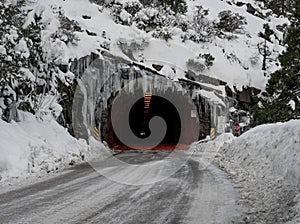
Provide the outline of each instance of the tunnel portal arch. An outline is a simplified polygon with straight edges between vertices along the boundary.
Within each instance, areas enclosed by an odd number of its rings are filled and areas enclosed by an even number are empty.
[[[89,139],[92,134],[95,127],[100,130],[100,140],[108,142],[109,147],[126,148],[114,133],[111,120],[111,110],[113,105],[121,94],[124,98],[120,103],[122,106],[118,113],[121,119],[123,109],[132,109],[126,107],[133,106],[129,121],[132,127],[133,133],[139,137],[138,130],[140,123],[138,114],[142,112],[142,108],[138,109],[139,101],[136,106],[132,96],[136,94],[140,94],[140,105],[145,92],[151,92],[153,96],[149,114],[150,117],[157,115],[165,118],[170,130],[166,133],[166,137],[162,140],[162,144],[174,145],[178,139],[178,135],[184,136],[176,143],[185,145],[204,137],[208,134],[210,119],[210,104],[204,98],[197,96],[196,98],[192,97],[194,89],[186,88],[182,86],[179,82],[175,82],[152,71],[124,63],[117,60],[109,60],[97,59],[86,69],[85,73],[78,82],[78,87],[74,95],[73,114],[74,132],[77,138]],[[162,94],[169,94],[171,98],[174,97],[178,100],[181,122],[182,125],[178,125],[178,117],[173,107],[158,96]],[[137,83],[133,80],[142,80]],[[205,120],[206,127],[203,126]],[[173,125],[171,121],[175,121]]]

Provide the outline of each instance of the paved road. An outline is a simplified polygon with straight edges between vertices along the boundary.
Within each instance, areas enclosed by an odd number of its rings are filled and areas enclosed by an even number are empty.
[[[0,195],[0,223],[41,223],[45,224],[60,223],[78,223],[117,224],[168,223],[172,224],[183,223],[207,224],[212,223],[232,223],[239,213],[234,201],[236,194],[225,174],[212,165],[206,167],[198,158],[194,156],[183,163],[180,169],[170,177],[161,181],[146,185],[128,185],[112,181],[96,172],[88,163],[74,167],[68,172],[47,180],[9,192]],[[133,164],[144,164],[159,162],[168,155],[168,152],[153,152],[141,153],[127,152],[115,156],[121,160]],[[114,172],[120,172],[121,176],[128,179],[135,178],[142,179],[145,175],[139,171],[138,175],[131,169],[121,169],[116,165],[110,165]],[[170,166],[174,166],[173,161],[161,162],[166,163],[165,170]]]

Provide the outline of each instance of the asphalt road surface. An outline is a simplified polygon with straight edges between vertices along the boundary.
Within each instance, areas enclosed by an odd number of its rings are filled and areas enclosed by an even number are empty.
[[[168,223],[172,224],[179,223],[207,224],[212,223],[236,223],[240,213],[235,203],[236,194],[234,189],[224,173],[212,165],[205,164],[195,156],[183,161],[178,171],[166,179],[146,185],[129,185],[113,181],[96,172],[88,163],[74,167],[68,172],[34,184],[12,191],[0,194],[0,223],[28,223],[32,224],[39,223],[43,224],[62,223],[78,223],[117,224]],[[126,152],[115,156],[125,162],[138,165],[159,162],[166,164],[165,170],[173,166],[173,162],[165,159],[169,152]],[[121,177],[137,182],[147,176],[141,171],[111,165],[110,170],[115,173],[119,172]]]

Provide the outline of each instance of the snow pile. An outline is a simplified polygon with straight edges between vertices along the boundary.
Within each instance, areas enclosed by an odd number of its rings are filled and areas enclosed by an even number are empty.
[[[64,167],[67,165],[71,165],[77,162],[85,160],[93,156],[93,151],[91,147],[87,145],[86,141],[82,140],[77,140],[74,138],[52,118],[46,119],[42,121],[36,119],[32,114],[22,113],[23,122],[17,123],[13,122],[9,124],[0,119],[0,179],[4,180],[11,177],[23,177],[31,173],[51,172]]]
[[[249,215],[250,222],[261,223],[284,223],[288,221],[295,221],[299,223],[300,205],[299,201],[300,171],[300,120],[292,120],[285,123],[268,124],[259,126],[249,131],[232,141],[232,143],[224,146],[220,151],[221,157],[219,163],[221,168],[225,169],[233,179],[241,188],[241,203],[251,208]]]
[[[219,151],[224,145],[229,144],[232,142],[235,137],[230,133],[224,133],[212,141],[210,141],[210,137],[209,136],[205,139],[195,143],[191,145],[192,146],[188,149],[193,153],[194,156],[199,157],[202,162],[211,162],[215,157],[219,155]]]
[[[240,161],[241,167],[246,168],[255,176],[267,176],[279,180],[283,179],[286,183],[300,186],[300,138],[299,140],[300,132],[300,120],[293,120],[286,123],[282,123],[262,125],[247,132],[239,138],[238,138],[229,146],[225,147],[224,151],[230,154],[231,158]]]

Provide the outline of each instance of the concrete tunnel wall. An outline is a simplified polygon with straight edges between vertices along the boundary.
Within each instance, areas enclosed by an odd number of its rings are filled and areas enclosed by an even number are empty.
[[[119,92],[115,89],[104,88],[108,77],[113,77],[112,83],[116,80],[123,87],[126,82],[130,79],[145,77],[159,77],[159,74],[148,70],[139,69],[132,71],[132,67],[125,63],[118,60],[111,59],[107,60],[97,59],[92,63],[83,63],[87,66],[85,69],[85,74],[80,73],[79,87],[75,94],[74,101],[75,109],[72,114],[73,118],[75,137],[87,139],[92,135],[94,127],[100,127],[100,136],[99,140],[105,141],[111,146],[122,145],[116,136],[112,127],[110,118],[111,106]],[[182,136],[180,144],[190,144],[192,140],[205,138],[209,134],[211,114],[210,113],[210,103],[204,98],[200,96],[192,102],[188,102],[182,94],[174,92],[169,94],[177,94],[176,98],[179,99],[180,111],[181,109],[182,128],[181,132],[176,131],[170,133],[163,143],[170,144],[175,144],[176,140],[176,135],[181,134]],[[189,98],[198,87],[184,85],[176,83],[186,91],[185,94]],[[121,108],[127,109],[133,103],[130,94],[132,93],[127,93],[127,99],[121,103]],[[191,107],[195,105],[200,124],[191,119]],[[157,99],[152,102],[161,106],[156,106],[152,112],[160,112],[163,108],[161,100]],[[121,109],[115,117],[122,117],[122,109]],[[177,125],[173,125],[171,128],[179,129]],[[167,78],[160,76],[160,79],[167,80]],[[128,67],[124,70],[121,66]],[[169,108],[164,109],[173,111]]]

